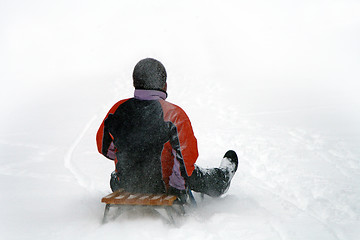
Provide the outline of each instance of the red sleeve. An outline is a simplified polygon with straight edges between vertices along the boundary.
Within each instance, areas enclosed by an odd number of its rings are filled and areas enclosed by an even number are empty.
[[[198,153],[197,140],[194,135],[191,123],[186,113],[179,107],[165,101],[160,101],[162,105],[164,112],[164,121],[170,121],[175,125],[177,129],[181,152],[184,162],[188,176],[192,176],[191,175],[195,167],[194,165],[198,157]]]
[[[125,99],[118,102],[111,108],[102,122],[97,132],[96,137],[97,146],[99,153],[100,153],[107,157],[111,159],[114,159],[114,157],[110,157],[107,153],[110,147],[113,147],[113,144],[110,143],[113,141],[111,140],[110,139],[111,142],[109,142],[105,139],[109,139],[111,138],[112,139],[112,137],[108,132],[104,132],[104,123],[108,116],[111,114],[115,113],[115,112],[119,106],[128,100],[129,99]],[[104,147],[106,144],[106,152],[104,152]]]
[[[185,112],[181,109],[181,111],[179,114],[179,118],[178,124],[174,123],[177,127],[181,150],[185,165],[188,175],[189,176],[191,175],[195,167],[194,165],[198,157],[197,139],[195,138],[190,120],[189,119]]]

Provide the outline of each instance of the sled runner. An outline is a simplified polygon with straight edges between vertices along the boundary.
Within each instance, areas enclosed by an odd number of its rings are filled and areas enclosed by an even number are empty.
[[[156,213],[168,222],[173,225],[175,225],[175,217],[181,216],[185,214],[185,210],[184,205],[188,203],[186,203],[179,201],[177,196],[173,195],[161,194],[153,194],[131,193],[127,192],[123,189],[120,189],[102,198],[101,202],[106,203],[103,219],[103,223],[107,223],[109,215],[110,207],[117,207],[117,213],[116,217],[126,210],[138,207],[146,208],[152,211],[157,211]],[[196,202],[190,190],[188,193],[191,205],[196,206]],[[159,213],[158,209],[164,209],[167,215],[168,220]]]

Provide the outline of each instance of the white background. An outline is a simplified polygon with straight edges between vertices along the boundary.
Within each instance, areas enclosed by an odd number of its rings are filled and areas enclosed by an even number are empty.
[[[0,0],[0,106],[1,110],[0,147],[0,239],[111,239],[115,237],[166,239],[358,239],[360,235],[360,193],[358,188],[360,181],[360,99],[358,95],[360,88],[360,3],[356,1],[280,1],[64,1],[21,1]],[[239,154],[240,164],[229,192],[220,199],[206,198],[178,229],[170,228],[154,217],[124,217],[105,225],[100,224],[104,205],[99,200],[110,191],[108,183],[113,164],[96,152],[95,134],[108,109],[118,100],[133,96],[131,73],[136,63],[144,57],[155,57],[164,64],[168,73],[168,100],[182,107],[190,117],[199,146],[200,155],[198,164],[204,167],[217,167],[222,156],[228,149],[234,149]]]

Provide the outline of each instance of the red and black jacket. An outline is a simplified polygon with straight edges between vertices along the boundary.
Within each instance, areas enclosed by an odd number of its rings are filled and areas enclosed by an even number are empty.
[[[120,179],[120,183],[126,190],[134,192],[166,192],[167,187],[171,186],[180,190],[185,189],[187,177],[191,175],[194,169],[194,165],[198,156],[197,141],[194,135],[190,121],[185,112],[179,107],[166,101],[165,102],[166,94],[160,91],[150,90],[135,90],[135,97],[119,101],[111,108],[100,127],[97,133],[97,143],[98,151],[105,156],[115,161],[116,170]]]

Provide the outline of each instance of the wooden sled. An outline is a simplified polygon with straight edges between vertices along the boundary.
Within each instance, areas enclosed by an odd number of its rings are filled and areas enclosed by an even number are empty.
[[[167,222],[175,226],[175,219],[177,216],[181,216],[185,214],[184,203],[177,201],[177,196],[173,195],[159,194],[150,194],[132,193],[126,192],[123,188],[118,190],[102,198],[101,202],[106,203],[103,219],[103,223],[108,222],[108,218],[109,212],[111,207],[117,207],[118,215],[119,215],[125,210],[137,207],[147,208],[155,211],[159,209],[164,209],[167,215]],[[189,191],[192,205],[196,205],[195,199]],[[157,213],[162,216],[158,211]]]

